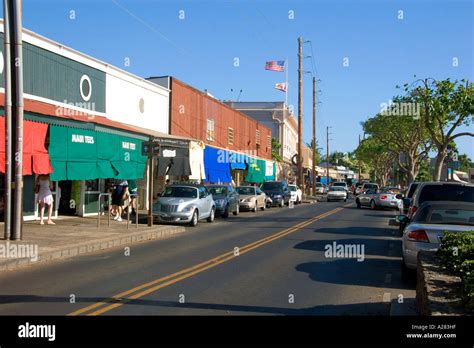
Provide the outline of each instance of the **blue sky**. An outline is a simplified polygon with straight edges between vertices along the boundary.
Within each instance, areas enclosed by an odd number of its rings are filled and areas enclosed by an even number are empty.
[[[236,99],[238,90],[243,89],[240,101],[269,101],[284,100],[284,93],[273,89],[275,82],[284,82],[285,74],[263,70],[266,60],[289,59],[289,103],[297,107],[297,39],[299,35],[312,42],[317,78],[322,80],[317,87],[323,91],[317,97],[323,103],[318,106],[318,141],[325,151],[325,126],[331,126],[331,150],[350,151],[357,147],[358,135],[362,133],[360,122],[380,111],[380,104],[388,101],[397,92],[396,85],[426,77],[459,79],[466,78],[473,79],[473,2],[457,0],[443,1],[335,0],[329,1],[305,0],[187,0],[24,0],[24,27],[97,58],[108,62],[143,77],[165,75],[172,75],[202,90],[206,89],[219,99]],[[312,105],[311,74],[305,74],[303,90],[304,140],[311,140]],[[474,159],[474,139],[462,138],[458,140],[459,149]],[[305,70],[312,70],[311,59],[304,59]],[[311,55],[311,45],[304,44],[304,55]],[[344,57],[349,58],[349,67],[342,66]],[[452,63],[455,56],[460,64],[455,68]],[[130,66],[123,66],[126,58],[130,59]],[[239,58],[239,67],[234,66],[235,58]],[[70,19],[71,11],[75,11],[75,19]],[[293,11],[294,19],[289,19],[289,11]],[[399,11],[403,11],[403,19],[399,19]]]

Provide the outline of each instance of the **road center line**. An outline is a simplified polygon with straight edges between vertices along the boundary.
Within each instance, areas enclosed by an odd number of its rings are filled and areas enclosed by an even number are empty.
[[[239,248],[239,256],[235,256],[233,251],[228,252],[193,266],[174,273],[146,283],[115,295],[110,299],[105,301],[101,301],[68,314],[70,316],[75,316],[90,312],[85,315],[99,315],[125,304],[129,300],[137,299],[151,293],[211,268],[240,256],[240,255],[297,231],[319,220],[343,210],[342,206],[300,223],[269,236],[256,241]],[[122,298],[131,294],[135,294],[125,299]]]

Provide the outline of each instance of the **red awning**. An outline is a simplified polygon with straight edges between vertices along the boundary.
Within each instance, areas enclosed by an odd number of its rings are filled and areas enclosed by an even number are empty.
[[[47,124],[24,120],[23,126],[23,175],[42,174],[48,174],[54,172],[51,166],[48,152],[45,147],[45,141],[48,128]],[[5,174],[5,118],[0,116],[0,172]]]

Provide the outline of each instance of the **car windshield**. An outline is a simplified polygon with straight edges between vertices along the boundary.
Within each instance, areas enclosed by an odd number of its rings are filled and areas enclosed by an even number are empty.
[[[337,182],[339,183],[334,183],[333,186],[339,186],[342,187],[347,185],[345,183]]]
[[[345,191],[343,187],[334,186],[330,188],[330,191]]]
[[[450,185],[427,185],[423,187],[422,186],[418,201],[418,204],[428,201],[455,201],[470,202],[474,203],[474,186]]]
[[[297,190],[296,186],[289,186],[290,191],[297,191]]]
[[[261,189],[264,190],[274,191],[281,190],[281,183],[277,182],[266,182],[262,184]]]
[[[365,184],[364,187],[366,189],[377,189],[378,187],[378,185],[376,184]]]
[[[228,191],[227,192],[227,188],[224,186],[217,186],[215,187],[209,187],[208,190],[209,190],[211,194],[216,195],[226,195]]]
[[[324,186],[320,183],[316,183],[316,187],[322,187]]]
[[[415,218],[415,221],[419,223],[434,224],[466,225],[474,226],[474,210],[453,208],[439,207],[432,208],[428,206],[421,211]]]
[[[244,195],[254,195],[255,193],[255,188],[253,187],[239,187],[236,189],[239,194]]]
[[[162,195],[162,197],[169,197],[190,198],[197,198],[198,194],[197,193],[197,189],[192,187],[166,187]]]

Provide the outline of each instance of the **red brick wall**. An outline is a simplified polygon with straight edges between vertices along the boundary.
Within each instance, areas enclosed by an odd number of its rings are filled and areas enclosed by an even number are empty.
[[[271,159],[271,149],[267,145],[267,137],[271,135],[271,130],[263,125],[252,119],[244,114],[232,109],[206,94],[195,89],[178,80],[173,78],[171,88],[172,92],[171,96],[172,100],[171,117],[171,134],[191,138],[198,139],[211,146],[229,149],[255,155],[267,159]],[[214,141],[210,141],[206,140],[207,119],[213,119],[215,132]],[[233,145],[228,144],[228,127],[234,128],[234,141]],[[256,129],[260,130],[260,146],[256,146]]]

